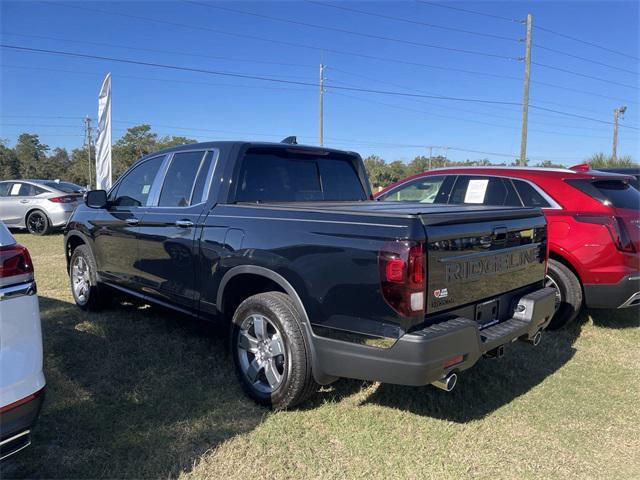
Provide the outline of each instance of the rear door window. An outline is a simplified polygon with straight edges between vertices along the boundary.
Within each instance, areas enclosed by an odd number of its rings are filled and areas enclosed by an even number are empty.
[[[506,205],[517,206],[521,206],[519,201],[514,196],[515,191],[510,193],[511,185],[506,185],[502,178],[498,177],[459,175],[451,194],[449,203],[459,204],[493,205],[502,206]]]
[[[603,180],[593,182],[593,186],[616,208],[631,209],[640,209],[640,192],[630,185],[620,180]]]
[[[175,154],[167,171],[161,191],[158,206],[183,207],[200,202],[202,198],[192,201],[194,187],[197,176],[204,159],[205,151],[194,151]]]
[[[301,201],[358,201],[368,199],[365,191],[353,164],[353,158],[345,156],[318,155],[292,152],[285,150],[257,150],[246,153],[242,163],[238,178],[236,202],[294,202]]]

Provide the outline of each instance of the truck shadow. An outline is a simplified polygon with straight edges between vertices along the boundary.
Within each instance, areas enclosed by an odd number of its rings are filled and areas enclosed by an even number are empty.
[[[233,366],[227,355],[226,338],[202,323],[142,305],[125,304],[97,313],[83,312],[70,303],[47,297],[40,297],[45,355],[46,398],[31,446],[2,465],[2,478],[125,478],[159,478],[176,477],[183,471],[189,471],[201,455],[229,438],[249,431],[259,424],[268,411],[256,405],[244,396],[234,376]]]
[[[541,343],[536,347],[520,342],[508,345],[505,349],[505,356],[500,359],[483,359],[470,369],[459,374],[458,385],[454,391],[448,393],[431,386],[419,387],[407,387],[385,384],[381,384],[363,403],[368,404],[375,404],[408,411],[421,415],[462,423],[480,419],[529,391],[563,366],[574,356],[576,350],[573,346],[589,316],[583,313],[570,325],[558,331],[545,332]]]

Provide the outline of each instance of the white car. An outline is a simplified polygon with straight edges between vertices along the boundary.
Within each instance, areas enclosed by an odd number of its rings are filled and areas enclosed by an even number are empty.
[[[28,446],[31,441],[31,431],[37,419],[44,397],[45,380],[43,372],[43,353],[40,315],[32,262],[27,248],[18,244],[4,224],[0,221],[0,461]]]

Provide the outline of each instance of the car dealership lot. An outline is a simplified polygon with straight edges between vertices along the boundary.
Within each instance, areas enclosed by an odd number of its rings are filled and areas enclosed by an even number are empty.
[[[40,237],[18,234],[15,238],[29,248],[34,262],[40,297],[48,387],[45,404],[30,447],[3,466],[3,477],[183,477],[243,478],[376,476],[404,478],[515,477],[583,477],[636,478],[640,470],[637,399],[640,388],[640,331],[637,311],[589,311],[566,330],[545,333],[538,352],[520,342],[511,346],[502,360],[484,361],[464,374],[460,389],[448,394],[432,387],[414,388],[340,380],[298,410],[275,413],[255,405],[240,392],[227,351],[226,337],[214,328],[158,309],[128,303],[97,313],[82,312],[73,305],[60,235]]]

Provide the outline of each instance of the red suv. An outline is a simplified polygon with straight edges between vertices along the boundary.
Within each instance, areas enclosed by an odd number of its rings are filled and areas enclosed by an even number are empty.
[[[592,308],[622,308],[640,305],[640,192],[629,184],[633,177],[591,170],[585,164],[567,169],[504,167],[477,167],[437,169],[406,178],[388,187],[376,195],[378,201],[416,201],[425,203],[473,204],[542,208],[548,222],[550,256],[547,283],[557,289],[556,313],[550,326],[558,328],[575,318],[583,304]]]

